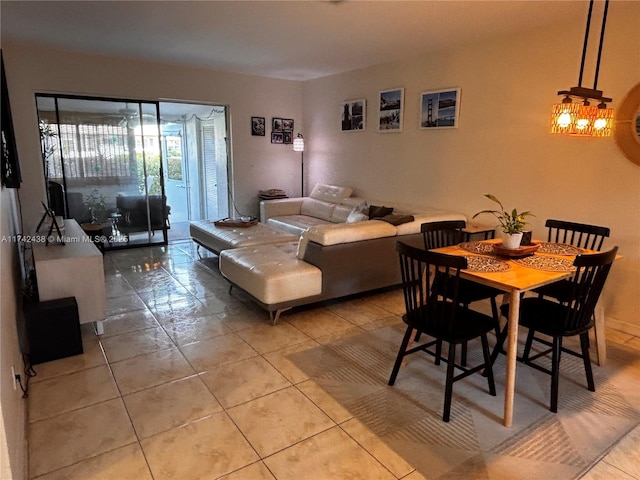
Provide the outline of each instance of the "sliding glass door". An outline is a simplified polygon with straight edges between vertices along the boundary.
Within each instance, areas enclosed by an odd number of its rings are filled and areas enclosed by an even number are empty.
[[[105,249],[120,247],[166,243],[170,211],[164,191],[162,148],[159,125],[158,102],[152,102],[38,94],[36,97],[49,206],[58,215],[76,219],[86,231],[91,231]]]

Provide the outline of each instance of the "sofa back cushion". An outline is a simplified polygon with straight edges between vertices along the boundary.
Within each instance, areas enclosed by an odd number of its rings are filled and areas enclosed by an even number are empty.
[[[330,220],[334,223],[345,223],[349,215],[352,211],[352,208],[342,205],[336,205],[334,209]]]
[[[316,184],[313,190],[309,196],[314,199],[335,203],[340,203],[345,198],[349,197],[352,192],[352,187],[344,187],[321,184]]]
[[[318,218],[328,221],[330,221],[334,209],[337,204],[324,201],[311,198],[304,198],[301,207],[300,214]]]

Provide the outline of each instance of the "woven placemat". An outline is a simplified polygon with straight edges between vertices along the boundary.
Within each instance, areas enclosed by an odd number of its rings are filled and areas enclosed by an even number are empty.
[[[469,242],[464,242],[457,245],[462,249],[472,253],[484,255],[491,255],[494,253],[493,244],[477,241],[473,241]]]
[[[550,271],[568,272],[576,270],[572,261],[556,257],[535,254],[531,256],[512,260],[514,262],[520,265],[534,269]]]
[[[559,255],[573,256],[584,253],[584,249],[576,247],[571,245],[560,243],[541,242],[538,251],[539,253],[543,253]]]
[[[495,258],[473,255],[464,255],[468,263],[467,270],[478,272],[500,272],[508,270],[510,268],[507,262]]]

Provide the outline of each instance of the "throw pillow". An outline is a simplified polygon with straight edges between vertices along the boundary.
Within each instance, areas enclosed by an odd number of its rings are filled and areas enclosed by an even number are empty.
[[[361,213],[362,213],[368,216],[369,212],[369,207],[366,201],[365,201],[361,203],[354,208],[354,211]]]
[[[369,208],[369,219],[384,217],[384,216],[389,215],[393,213],[393,208],[390,207],[380,206],[371,205]]]
[[[395,226],[414,221],[414,217],[412,215],[398,214],[392,214],[377,218],[388,223]]]
[[[355,209],[351,211],[346,220],[346,223],[353,223],[361,221],[368,220],[369,218],[368,216],[363,213],[359,212],[354,208]]]

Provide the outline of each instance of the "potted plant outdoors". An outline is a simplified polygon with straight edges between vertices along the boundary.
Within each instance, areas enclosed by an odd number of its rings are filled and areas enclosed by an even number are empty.
[[[103,224],[106,218],[105,215],[107,207],[106,204],[106,199],[97,189],[93,189],[90,194],[86,195],[85,200],[85,205],[88,209],[91,217],[91,224]]]
[[[498,220],[503,232],[503,247],[509,249],[516,249],[520,247],[524,227],[527,223],[524,218],[535,215],[529,211],[519,212],[515,209],[510,212],[506,211],[501,202],[493,194],[485,194],[484,196],[495,202],[500,206],[500,210],[483,210],[475,214],[472,218],[476,218],[479,214],[489,213],[494,215]]]

